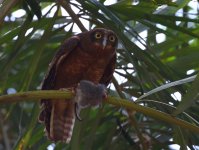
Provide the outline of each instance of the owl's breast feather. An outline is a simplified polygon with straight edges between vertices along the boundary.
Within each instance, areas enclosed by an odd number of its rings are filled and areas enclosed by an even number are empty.
[[[83,51],[79,48],[75,48],[72,53],[58,66],[56,79],[55,84],[55,89],[64,88],[66,88],[74,86],[81,80],[87,80],[91,81],[95,83],[99,83],[100,80],[108,63],[109,63],[110,58],[104,57],[105,56],[100,56],[96,54],[95,55],[89,54]]]

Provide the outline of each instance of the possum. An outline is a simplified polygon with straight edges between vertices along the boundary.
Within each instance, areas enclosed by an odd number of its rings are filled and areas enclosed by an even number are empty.
[[[102,104],[102,100],[106,98],[107,96],[106,92],[107,92],[106,86],[102,84],[94,84],[93,82],[86,80],[81,80],[76,89],[76,94],[74,98],[75,104],[75,113],[78,120],[82,121],[82,120],[79,114],[80,114],[81,109],[83,109],[89,107],[94,107],[98,106]]]

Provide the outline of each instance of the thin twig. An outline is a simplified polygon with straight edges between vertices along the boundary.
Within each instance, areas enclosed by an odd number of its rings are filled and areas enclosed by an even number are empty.
[[[78,15],[75,14],[70,5],[68,0],[67,1],[65,0],[57,0],[57,1],[68,13],[71,17],[74,22],[75,22],[82,32],[88,31],[87,30],[79,19]]]
[[[129,120],[131,124],[134,128],[136,132],[142,146],[143,150],[147,150],[147,149],[146,145],[144,141],[144,137],[143,137],[139,127],[138,126],[137,119],[136,121],[135,114],[135,110],[130,109],[126,109],[127,112],[129,116]],[[125,96],[123,92],[122,94],[122,90],[121,90],[119,85],[116,79],[115,78],[114,76],[112,80],[112,81],[116,89],[116,90],[121,98],[125,99]]]
[[[1,131],[2,129],[2,134],[5,146],[6,150],[11,150],[10,141],[8,137],[7,130],[8,127],[6,125],[5,127],[2,120],[0,123]]]

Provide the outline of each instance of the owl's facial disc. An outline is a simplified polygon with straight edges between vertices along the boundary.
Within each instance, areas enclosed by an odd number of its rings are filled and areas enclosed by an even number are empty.
[[[101,48],[101,50],[109,49],[111,48],[115,48],[117,45],[117,38],[115,34],[111,31],[107,30],[108,31],[104,30],[106,31],[100,29],[96,29],[95,32],[93,32],[91,40],[93,41],[96,46],[100,46]]]

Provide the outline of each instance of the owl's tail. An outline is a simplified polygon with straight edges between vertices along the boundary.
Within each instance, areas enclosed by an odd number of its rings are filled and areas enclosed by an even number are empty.
[[[57,141],[61,141],[67,143],[69,143],[71,139],[74,125],[75,121],[75,114],[74,109],[75,107],[73,102],[69,100],[65,101],[61,100],[63,101],[57,101],[52,105],[50,121],[50,132],[48,135],[48,136],[51,140],[56,142]]]

